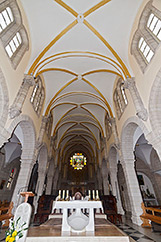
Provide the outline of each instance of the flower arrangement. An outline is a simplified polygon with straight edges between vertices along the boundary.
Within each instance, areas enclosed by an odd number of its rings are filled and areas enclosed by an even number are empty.
[[[8,242],[15,242],[18,238],[22,238],[23,236],[23,231],[27,230],[28,228],[26,227],[25,229],[24,227],[26,223],[25,221],[21,226],[20,221],[20,217],[19,217],[16,222],[12,220],[11,222],[10,220],[10,225],[8,230],[6,232],[6,237],[5,241]]]

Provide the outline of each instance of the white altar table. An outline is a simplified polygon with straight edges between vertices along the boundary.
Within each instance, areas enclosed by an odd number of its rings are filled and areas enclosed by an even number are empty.
[[[71,231],[71,227],[68,223],[68,209],[72,210],[73,208],[74,210],[75,208],[76,212],[81,213],[81,209],[88,209],[89,211],[89,221],[86,227],[85,228],[86,231],[90,231],[94,232],[94,209],[98,209],[98,208],[103,210],[102,203],[101,201],[89,201],[79,200],[75,200],[73,201],[57,201],[53,203],[53,207],[52,211],[53,213],[55,209],[62,209],[63,211],[62,228],[62,232],[67,231]]]

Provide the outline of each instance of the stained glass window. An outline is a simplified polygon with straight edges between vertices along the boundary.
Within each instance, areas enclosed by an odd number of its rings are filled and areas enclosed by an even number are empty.
[[[77,170],[81,170],[85,165],[86,167],[87,162],[86,157],[81,153],[75,153],[70,159],[70,164],[73,168]]]

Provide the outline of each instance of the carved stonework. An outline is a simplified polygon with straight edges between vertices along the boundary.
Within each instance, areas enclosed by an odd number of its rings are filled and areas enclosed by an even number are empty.
[[[19,109],[21,108],[19,108],[14,104],[10,107],[9,111],[9,115],[11,119],[12,119],[20,115],[22,111]]]
[[[128,89],[131,95],[136,111],[136,115],[141,119],[144,121],[146,121],[148,118],[148,113],[146,109],[145,108],[139,93],[137,87],[136,88],[135,78],[133,77],[131,78],[127,78],[124,82],[124,87]]]
[[[11,119],[12,119],[20,115],[22,111],[23,104],[25,100],[28,93],[29,88],[35,84],[34,77],[30,75],[25,74],[24,77],[24,78],[19,90],[15,99],[9,110],[9,114]]]
[[[120,141],[119,140],[118,133],[117,129],[116,122],[115,118],[110,118],[110,120],[112,127],[112,132],[114,136],[115,142],[115,147],[118,149],[120,149]]]

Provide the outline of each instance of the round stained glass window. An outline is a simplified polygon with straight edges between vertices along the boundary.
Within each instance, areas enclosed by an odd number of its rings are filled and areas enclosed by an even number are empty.
[[[83,168],[85,166],[86,166],[87,161],[85,156],[81,153],[75,153],[70,159],[70,164],[74,169],[79,170]]]

